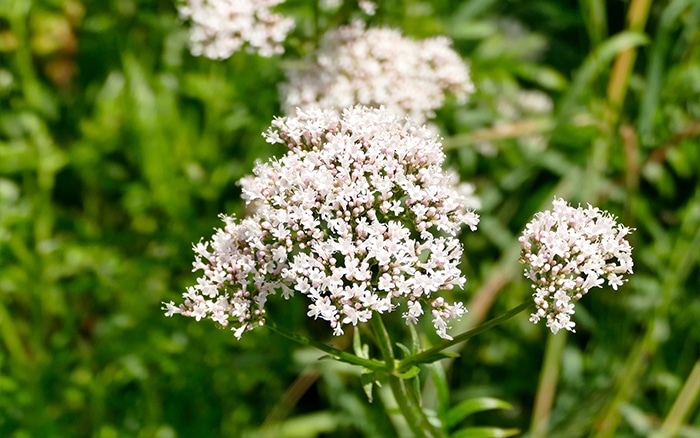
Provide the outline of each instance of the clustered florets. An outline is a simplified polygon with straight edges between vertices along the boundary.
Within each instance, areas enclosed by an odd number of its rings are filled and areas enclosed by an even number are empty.
[[[287,71],[288,82],[281,86],[282,104],[286,113],[292,113],[298,107],[344,108],[358,103],[369,106],[384,106],[400,115],[408,115],[418,123],[425,123],[427,119],[434,116],[434,111],[443,106],[446,93],[451,93],[462,103],[474,89],[467,66],[459,55],[451,47],[451,41],[446,37],[440,36],[418,41],[403,37],[399,30],[387,28],[366,28],[361,22],[331,30],[324,35],[319,49],[305,69]]]
[[[193,55],[198,56],[202,55],[212,59],[225,59],[244,47],[265,57],[283,53],[283,43],[295,24],[292,19],[270,10],[285,0],[187,0],[177,6],[181,19],[191,20],[190,39],[190,48]]]
[[[279,292],[286,298],[298,293],[309,298],[308,316],[328,321],[335,335],[343,334],[343,326],[367,322],[374,313],[387,313],[405,305],[403,316],[407,323],[416,323],[428,305],[437,333],[448,340],[448,322],[467,312],[462,303],[449,304],[436,292],[462,286],[466,281],[459,268],[463,247],[457,235],[464,223],[475,230],[479,216],[465,207],[466,198],[458,192],[453,175],[441,169],[444,157],[439,140],[425,128],[385,110],[355,106],[338,113],[328,110],[299,111],[296,117],[276,118],[265,135],[267,142],[285,144],[289,151],[279,159],[257,164],[253,176],[242,179],[243,197],[253,213],[238,223],[233,217],[223,216],[225,227],[217,231],[211,241],[195,245],[196,258],[193,269],[204,271],[196,285],[187,288],[182,305],[164,304],[168,315],[179,313],[199,319],[210,318],[223,326],[232,325],[237,337],[254,326],[263,324],[267,298]]]
[[[560,198],[553,201],[553,210],[537,213],[532,221],[528,223],[519,240],[522,248],[520,262],[526,265],[525,275],[533,281],[534,299],[537,311],[530,316],[530,321],[536,323],[545,318],[547,327],[554,333],[564,329],[574,332],[575,323],[570,319],[574,312],[574,304],[593,287],[602,287],[605,281],[615,290],[626,281],[621,274],[633,273],[632,249],[625,237],[632,230],[620,224],[608,213],[592,206],[573,208]]]

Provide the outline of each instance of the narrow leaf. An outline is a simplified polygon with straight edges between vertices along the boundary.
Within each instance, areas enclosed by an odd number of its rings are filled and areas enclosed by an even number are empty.
[[[396,342],[396,346],[403,351],[406,357],[410,357],[412,354],[411,350],[406,346],[404,344]]]
[[[373,401],[373,386],[376,381],[376,376],[374,372],[363,372],[361,375],[361,382],[365,393],[369,402],[372,403]]]
[[[455,358],[460,357],[458,353],[449,352],[445,351],[438,351],[421,357],[411,362],[414,364],[428,363],[432,363],[443,359],[450,358]]]
[[[505,429],[494,427],[469,427],[471,428],[462,429],[449,436],[452,438],[502,438],[514,436],[520,433],[520,429]]]
[[[569,114],[582,94],[586,91],[599,73],[605,70],[604,67],[608,66],[621,51],[649,43],[649,40],[645,35],[630,31],[625,31],[614,36],[605,41],[601,44],[590,54],[576,73],[569,90],[563,98],[559,111],[566,118]]]
[[[363,357],[362,354],[362,348],[361,337],[359,332],[359,328],[355,325],[353,332],[353,349],[355,353],[358,357]]]
[[[446,423],[446,417],[450,407],[450,390],[449,385],[444,367],[442,363],[433,363],[428,365],[432,379],[434,388],[436,392],[438,403],[438,413],[443,423]]]
[[[476,398],[465,400],[455,406],[449,410],[446,416],[446,424],[448,428],[454,427],[467,417],[477,412],[498,409],[512,409],[512,405],[507,402],[499,399],[488,397],[484,397],[482,398]]]
[[[400,373],[398,371],[396,374],[397,377],[404,379],[410,379],[414,377],[420,372],[420,368],[417,366],[412,366],[408,371]]]
[[[330,355],[324,355],[317,358],[319,359],[316,359],[320,361],[323,360],[338,360],[340,359],[336,356]]]

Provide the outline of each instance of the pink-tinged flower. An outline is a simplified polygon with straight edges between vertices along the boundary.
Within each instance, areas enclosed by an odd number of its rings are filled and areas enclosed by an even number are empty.
[[[196,284],[187,289],[182,305],[164,304],[166,313],[213,319],[222,326],[231,325],[237,336],[264,322],[266,300],[280,291],[284,298],[300,293],[308,299],[308,317],[327,321],[336,335],[342,334],[345,326],[366,322],[376,313],[382,314],[406,306],[403,315],[407,323],[416,323],[423,312],[421,305],[430,308],[437,334],[448,339],[449,322],[462,316],[467,311],[461,303],[449,304],[437,293],[463,286],[466,280],[459,269],[463,248],[458,234],[464,224],[475,230],[479,217],[464,204],[470,200],[459,192],[453,177],[441,168],[444,157],[439,140],[427,129],[386,110],[355,106],[338,113],[328,110],[299,111],[297,117],[276,118],[265,136],[268,142],[285,144],[289,151],[280,158],[257,164],[252,175],[243,179],[240,185],[252,215],[240,221],[224,215],[225,227],[218,230],[210,242],[196,244],[194,268],[204,272]]]
[[[461,103],[475,90],[470,78],[469,69],[459,54],[452,49],[450,39],[441,36],[418,41],[404,37],[399,30],[388,28],[365,28],[363,24],[356,22],[351,25],[332,30],[325,34],[317,52],[304,69],[287,70],[288,81],[280,87],[285,113],[293,113],[297,107],[305,109],[315,107],[342,109],[357,104],[377,107],[384,106],[402,116],[408,115],[420,125],[433,116],[435,111],[443,106],[446,94],[451,92]]]
[[[593,287],[603,287],[605,280],[615,290],[627,281],[621,274],[633,273],[632,248],[624,237],[632,230],[616,222],[615,218],[608,213],[592,206],[574,208],[561,199],[554,198],[553,209],[538,213],[527,225],[519,240],[522,248],[520,262],[526,265],[525,276],[532,280],[533,295],[537,310],[529,318],[534,324],[544,319],[553,333],[563,329],[574,332],[575,323],[570,318],[575,313],[574,304]]]
[[[266,58],[284,52],[282,44],[290,31],[294,28],[294,21],[278,13],[274,13],[271,9],[285,0],[187,0],[179,2],[178,9],[181,18],[190,22],[190,48],[193,55],[216,59],[226,59],[244,47],[250,52],[254,52]]]

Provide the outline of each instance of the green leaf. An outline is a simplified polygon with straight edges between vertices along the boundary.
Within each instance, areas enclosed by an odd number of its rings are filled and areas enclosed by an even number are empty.
[[[413,353],[406,345],[397,342],[396,345],[400,349],[403,351],[406,357],[410,357]]]
[[[499,399],[488,397],[481,398],[476,398],[465,400],[455,406],[448,411],[445,421],[448,428],[454,427],[467,417],[477,412],[498,409],[512,409],[512,405],[507,402]]]
[[[365,359],[369,359],[369,346],[366,344],[362,344],[361,340],[360,331],[358,327],[354,327],[353,336],[353,348],[356,356]]]
[[[403,379],[410,379],[414,377],[419,374],[420,370],[420,368],[419,367],[414,365],[408,371],[404,372],[398,372],[397,371],[396,376]]]
[[[450,358],[455,358],[460,357],[458,353],[449,352],[445,351],[438,351],[424,356],[414,361],[412,359],[412,364],[428,363],[432,363],[443,359]]]
[[[669,52],[669,48],[675,40],[673,33],[681,23],[680,16],[692,4],[692,0],[672,0],[665,8],[661,16],[659,28],[653,40],[653,44],[650,50],[645,79],[645,85],[640,108],[640,112],[637,125],[642,144],[650,144],[653,131],[653,120],[658,111],[662,88],[665,79],[664,72],[668,67],[666,62]]]
[[[474,328],[466,331],[456,336],[451,340],[445,341],[411,357],[403,359],[399,364],[398,369],[403,370],[416,364],[427,363],[431,363],[441,359],[458,357],[458,354],[445,351],[447,348],[467,340],[474,336],[500,324],[528,308],[532,306],[532,300],[527,300],[504,314],[485,322]]]
[[[307,414],[301,415],[287,419],[286,421],[271,426],[272,429],[262,429],[254,436],[274,436],[278,438],[291,438],[314,437],[323,434],[333,434],[343,422],[342,417],[331,412],[325,411],[320,411]]]
[[[454,40],[480,40],[491,36],[495,34],[497,30],[493,23],[478,21],[464,21],[453,23],[448,29],[448,35]]]
[[[321,361],[322,360],[340,360],[337,356],[329,355],[322,355],[324,356],[320,356],[317,360]]]
[[[374,372],[366,371],[361,374],[361,382],[365,393],[369,402],[372,403],[373,401],[373,386],[375,382],[377,382],[376,374]]]
[[[522,78],[535,83],[546,89],[558,91],[564,91],[568,85],[567,79],[559,72],[553,68],[534,63],[523,63],[514,65],[515,73]]]
[[[420,336],[414,324],[410,324],[408,325],[411,337],[411,354],[415,354],[421,351],[421,347]]]
[[[587,58],[575,75],[570,87],[568,91],[562,99],[559,111],[565,120],[582,95],[590,86],[599,73],[612,62],[619,52],[649,43],[648,36],[640,33],[629,31],[624,31],[610,38],[597,47]]]
[[[515,436],[520,433],[520,429],[505,429],[494,427],[472,427],[468,428],[462,429],[449,436],[452,438],[499,438]]]
[[[445,370],[442,363],[433,363],[427,365],[429,368],[431,378],[432,376],[433,386],[436,393],[438,404],[438,412],[441,419],[445,418],[450,408],[450,388]]]

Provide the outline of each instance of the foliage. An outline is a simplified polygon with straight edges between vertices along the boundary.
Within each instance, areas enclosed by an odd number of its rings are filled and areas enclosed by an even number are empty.
[[[319,11],[314,1],[290,0],[279,8],[299,23],[285,57],[264,58],[242,52],[223,62],[192,57],[187,50],[188,33],[170,0],[7,0],[0,3],[0,436],[277,436],[395,436],[404,430],[392,413],[387,384],[374,388],[374,402],[368,406],[358,369],[326,360],[267,329],[253,331],[238,342],[229,331],[183,319],[166,319],[159,308],[193,282],[191,244],[219,225],[218,213],[244,213],[237,180],[250,172],[256,159],[282,154],[259,135],[280,112],[278,89],[285,64],[308,53],[320,31],[359,13],[354,2],[345,2],[336,13]],[[600,1],[384,0],[369,22],[400,27],[405,34],[420,38],[445,34],[470,64],[477,91],[464,106],[450,100],[433,121],[441,130],[450,163],[465,181],[474,182],[483,205],[478,232],[464,234],[466,255],[462,268],[469,280],[464,292],[453,293],[471,311],[452,332],[464,332],[522,302],[531,293],[519,265],[517,236],[534,213],[549,205],[554,195],[607,209],[636,230],[631,236],[636,272],[620,290],[593,293],[576,306],[577,334],[553,339],[543,327],[531,325],[523,314],[468,341],[460,357],[420,367],[420,379],[434,381],[436,390],[422,392],[424,406],[474,434],[487,424],[554,436],[645,436],[672,428],[680,389],[694,387],[689,377],[700,353],[700,147],[700,3],[690,0],[611,2]],[[322,343],[328,341],[326,325],[304,320],[306,303],[294,299],[270,310],[281,326]],[[676,436],[700,435],[700,417],[692,393]],[[333,340],[336,349],[352,346],[352,334]],[[398,318],[386,327],[398,335],[403,326]],[[432,337],[420,340],[425,346],[439,342]]]

